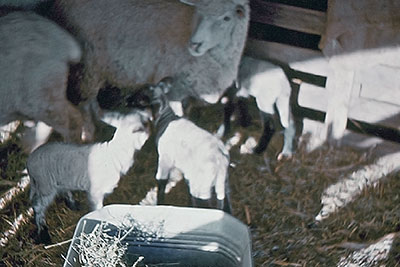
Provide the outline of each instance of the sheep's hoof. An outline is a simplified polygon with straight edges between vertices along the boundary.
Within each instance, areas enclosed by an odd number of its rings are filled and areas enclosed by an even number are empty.
[[[257,154],[261,154],[266,150],[266,146],[263,146],[257,145],[253,150],[254,153]]]
[[[292,153],[284,153],[282,152],[278,155],[277,160],[280,161],[281,161],[285,159],[291,159],[293,155]]]
[[[73,211],[77,211],[80,210],[80,203],[75,201],[70,201],[66,199],[65,202],[66,206],[71,210]]]
[[[43,230],[42,230],[38,233],[38,237],[37,238],[36,243],[41,244],[43,244],[48,245],[52,243],[50,235],[46,226],[43,226]]]

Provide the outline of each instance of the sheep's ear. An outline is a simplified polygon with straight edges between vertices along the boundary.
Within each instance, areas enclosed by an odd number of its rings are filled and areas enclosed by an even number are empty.
[[[163,78],[158,84],[158,88],[159,86],[160,88],[164,94],[167,94],[170,90],[172,86],[173,80],[173,78],[171,77],[167,77]]]
[[[181,3],[192,6],[196,6],[199,2],[199,0],[180,0]]]
[[[118,127],[119,125],[119,121],[120,121],[118,117],[119,117],[117,113],[113,112],[105,112],[101,119],[104,122],[114,127]]]

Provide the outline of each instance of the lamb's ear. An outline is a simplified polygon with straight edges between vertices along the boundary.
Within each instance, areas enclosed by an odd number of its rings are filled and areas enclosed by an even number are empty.
[[[167,94],[170,90],[172,86],[173,80],[173,78],[171,77],[167,77],[163,78],[158,84],[158,87],[161,89],[164,94]]]
[[[118,128],[120,120],[118,114],[115,112],[105,112],[101,118],[101,122],[102,121],[114,127]]]
[[[180,0],[181,3],[192,6],[195,6],[201,1],[197,0]]]

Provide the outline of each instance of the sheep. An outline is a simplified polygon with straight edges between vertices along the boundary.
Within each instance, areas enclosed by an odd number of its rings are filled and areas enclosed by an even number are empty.
[[[158,204],[163,204],[166,185],[170,174],[173,169],[178,169],[183,175],[188,186],[192,206],[197,207],[215,207],[225,211],[231,213],[231,208],[229,196],[228,171],[230,160],[229,153],[220,139],[201,128],[200,128],[186,118],[178,117],[169,106],[167,98],[165,94],[172,88],[171,78],[167,78],[162,80],[159,84],[150,88],[152,95],[153,105],[157,105],[154,125],[155,131],[155,138],[158,154],[158,166],[156,175],[156,179],[158,183],[158,189],[157,198]],[[214,191],[216,198],[216,205],[214,202]]]
[[[43,4],[53,1],[51,0],[0,0],[0,7],[11,7],[29,9],[34,9],[42,4]]]
[[[58,193],[66,194],[68,206],[75,207],[70,191],[77,190],[86,191],[93,210],[102,208],[104,195],[111,193],[118,184],[121,175],[125,175],[134,162],[134,155],[144,144],[148,138],[149,134],[144,124],[151,116],[145,112],[134,110],[127,114],[121,114],[117,112],[107,112],[101,120],[117,128],[110,142],[87,144],[75,144],[54,142],[42,145],[30,154],[27,160],[27,168],[31,181],[30,199],[31,199],[38,231],[39,242],[50,243],[50,238],[45,218],[45,211]]]
[[[50,126],[64,137],[65,141],[81,142],[82,129],[84,124],[82,114],[79,109],[68,101],[66,93],[69,65],[80,61],[82,52],[79,44],[72,36],[55,23],[32,12],[23,12],[19,11],[10,13],[0,18],[0,95],[0,125],[4,125],[12,121],[29,119],[36,121],[41,121]]]
[[[263,133],[253,151],[256,153],[262,153],[267,147],[275,131],[275,127],[273,117],[275,113],[275,107],[278,112],[281,124],[284,129],[284,143],[282,151],[278,156],[278,161],[284,157],[290,157],[293,153],[293,144],[295,136],[295,125],[291,109],[290,103],[291,86],[285,73],[281,67],[264,60],[257,59],[247,56],[243,56],[240,65],[238,78],[239,90],[236,94],[238,96],[247,97],[250,95],[254,97],[261,114],[263,125]],[[225,109],[224,130],[226,134],[229,129],[230,116],[233,110]],[[246,119],[248,124],[248,117],[241,115]]]
[[[166,76],[174,77],[174,85],[167,98],[172,102],[180,101],[189,95],[215,104],[221,95],[231,84],[236,77],[247,34],[249,19],[249,7],[248,0],[145,0],[113,0],[55,0],[54,12],[56,19],[74,34],[84,46],[84,72],[80,87],[83,99],[87,99],[83,104],[87,110],[94,110],[94,113],[100,112],[94,100],[98,91],[105,83],[120,88],[133,88],[147,84],[154,84]]]

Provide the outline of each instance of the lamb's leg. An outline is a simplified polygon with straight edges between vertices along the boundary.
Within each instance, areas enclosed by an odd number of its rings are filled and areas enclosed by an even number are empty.
[[[225,181],[225,194],[223,210],[228,213],[231,214],[232,214],[233,210],[231,204],[230,194],[231,190],[230,189],[229,180],[228,175]]]
[[[231,129],[231,119],[233,112],[234,114],[235,106],[233,100],[228,98],[228,102],[225,104],[224,109],[224,120],[223,124],[224,128],[223,136],[227,136],[229,133]]]
[[[251,125],[251,116],[249,115],[247,101],[245,98],[241,97],[239,97],[237,101],[238,110],[239,118],[239,122],[241,127],[247,127]]]
[[[226,90],[225,95],[227,101],[225,104],[224,109],[223,136],[227,136],[229,134],[231,127],[231,118],[235,110],[235,97],[238,90],[235,83],[234,83]]]
[[[79,210],[78,206],[71,192],[72,191],[68,191],[64,193],[64,199],[67,206],[69,208],[72,210]]]
[[[284,157],[290,157],[293,153],[293,148],[296,131],[292,113],[291,114],[291,109],[289,100],[289,96],[283,95],[277,99],[276,105],[280,118],[281,123],[284,128],[284,143],[282,151],[278,156],[278,161]]]
[[[103,206],[104,193],[102,192],[90,192],[89,197],[89,198],[91,205],[91,209],[93,210],[97,210],[102,208]]]
[[[288,127],[284,129],[284,143],[283,148],[281,153],[279,154],[277,159],[280,160],[284,157],[291,157],[293,153],[293,149],[296,130],[295,128],[295,124],[293,120],[294,119],[290,119]]]
[[[170,171],[172,168],[170,163],[161,153],[159,156],[157,173],[156,174],[156,179],[158,184],[157,199],[157,205],[165,204],[164,203],[165,189],[169,179]]]
[[[165,200],[165,189],[168,182],[168,179],[158,180],[157,183],[158,188],[157,195],[157,205],[163,205]]]
[[[275,132],[275,130],[273,118],[271,114],[268,114],[264,112],[260,111],[261,116],[263,124],[263,133],[261,137],[258,142],[257,146],[254,148],[254,152],[258,154],[264,152],[268,145],[271,139]]]
[[[37,227],[38,233],[38,242],[47,244],[51,243],[51,239],[50,235],[48,231],[48,227],[45,218],[45,213],[47,209],[47,208],[54,199],[56,193],[52,191],[49,195],[43,196],[36,196],[38,195],[33,196],[32,201],[32,207],[33,205],[35,223]]]
[[[221,199],[216,198],[216,208],[224,211],[230,214],[232,214],[232,207],[230,201],[230,193],[229,178],[227,174],[226,177],[224,181],[224,197],[225,198]],[[216,189],[217,191],[218,182],[216,184]]]
[[[211,199],[204,200],[199,198],[197,198],[191,195],[191,201],[192,207],[201,208],[212,208],[212,203]]]

